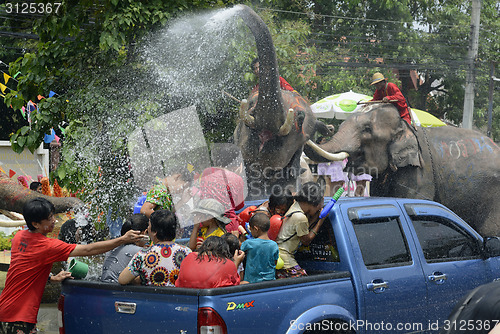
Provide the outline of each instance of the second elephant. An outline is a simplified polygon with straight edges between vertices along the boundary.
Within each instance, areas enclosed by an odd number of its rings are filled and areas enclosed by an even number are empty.
[[[319,147],[330,153],[346,152],[350,155],[347,168],[357,174],[368,173],[374,177],[371,186],[371,195],[376,196],[387,196],[428,199],[438,201],[452,210],[483,235],[496,236],[500,231],[500,206],[497,202],[500,194],[500,148],[488,137],[476,131],[449,126],[434,128],[410,127],[399,115],[393,105],[379,104],[372,107],[371,111],[358,115],[353,115],[342,123],[337,133],[326,143]],[[321,155],[321,151],[314,151],[308,148],[305,153],[314,161],[327,161]]]

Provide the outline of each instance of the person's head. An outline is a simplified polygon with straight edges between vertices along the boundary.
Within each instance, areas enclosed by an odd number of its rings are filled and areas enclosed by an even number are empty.
[[[176,173],[168,176],[163,179],[163,183],[168,189],[170,193],[177,194],[182,192],[185,188],[189,186],[189,182],[188,177],[185,173]]]
[[[259,64],[259,58],[256,58],[252,60],[251,64],[251,68],[255,75],[256,74],[258,77],[259,71],[260,62]]]
[[[55,208],[53,204],[44,198],[39,197],[33,199],[26,202],[23,208],[23,215],[25,220],[28,227],[31,231],[37,231],[45,235],[46,234],[52,231],[55,225],[55,217],[54,219]]]
[[[271,216],[277,214],[283,216],[288,210],[293,203],[293,197],[289,191],[285,190],[276,194],[272,192],[269,198],[269,211]]]
[[[294,198],[301,206],[305,213],[312,216],[318,212],[321,208],[324,200],[323,193],[320,186],[315,182],[307,182],[301,186],[300,190]]]
[[[225,240],[227,243],[229,247],[229,251],[231,255],[234,255],[235,251],[240,249],[240,242],[238,238],[233,234],[228,232],[229,233],[225,233],[221,238]]]
[[[224,262],[228,259],[232,259],[233,255],[234,254],[230,254],[230,250],[228,244],[223,238],[215,236],[210,236],[204,241],[198,251],[197,259],[201,260],[205,254],[208,256],[209,261],[214,260],[223,260]]]
[[[262,213],[256,213],[251,217],[249,221],[250,231],[253,237],[257,238],[261,235],[268,232],[270,227],[270,219],[266,214]]]
[[[31,182],[30,186],[30,190],[35,191],[41,193],[42,193],[42,184],[40,182],[34,181],[35,182]]]
[[[195,225],[199,223],[206,227],[207,227],[211,224],[216,224],[224,230],[225,230],[225,225],[229,224],[232,221],[224,215],[225,211],[223,205],[218,201],[209,197],[204,199],[200,200],[196,208],[192,210]]]
[[[149,223],[149,219],[145,215],[140,213],[136,213],[128,217],[123,224],[121,230],[121,235],[123,235],[130,230],[138,231],[143,232],[147,230],[148,228]]]
[[[378,72],[377,72],[373,74],[371,84],[369,85],[373,85],[377,88],[375,89],[379,89],[383,88],[387,80],[382,73]]]
[[[179,225],[177,216],[169,210],[163,209],[152,212],[149,221],[148,233],[151,238],[154,242],[170,241],[174,240],[176,236],[176,232]]]

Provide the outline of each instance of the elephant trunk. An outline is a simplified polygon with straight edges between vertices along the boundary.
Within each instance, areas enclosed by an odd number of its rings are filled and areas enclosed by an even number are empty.
[[[32,191],[12,180],[4,173],[0,173],[0,208],[10,211],[21,213],[23,212],[23,208],[26,202],[37,197],[42,197],[50,201],[55,207],[55,213],[64,212],[82,205],[84,204],[80,199],[72,197],[57,197],[47,196],[34,191]]]
[[[251,9],[247,6],[243,5],[234,6],[239,9],[239,14],[243,19],[251,31],[255,38],[259,61],[259,91],[258,100],[254,110],[254,114],[256,127],[268,130],[278,135],[280,127],[285,123],[285,116],[283,112],[283,103],[279,81],[277,60],[274,46],[271,35],[267,27],[260,17]]]

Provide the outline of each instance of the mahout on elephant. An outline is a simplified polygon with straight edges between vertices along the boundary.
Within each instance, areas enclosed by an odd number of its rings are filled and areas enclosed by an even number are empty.
[[[249,7],[242,5],[238,5],[239,13],[255,37],[259,62],[259,80],[258,91],[252,92],[248,98],[242,101],[239,112],[239,120],[234,133],[234,142],[240,147],[246,166],[249,191],[248,198],[262,198],[267,197],[273,192],[283,192],[291,187],[295,191],[298,187],[299,177],[303,170],[300,166],[300,159],[304,144],[310,141],[311,136],[317,131],[325,135],[331,135],[330,131],[325,124],[316,119],[307,100],[295,91],[282,90],[280,86],[277,60],[274,46],[271,35],[267,27],[260,17]]]
[[[346,169],[357,174],[368,173],[374,177],[371,186],[371,195],[427,199],[439,202],[452,210],[483,235],[497,235],[500,230],[500,206],[497,202],[500,194],[500,148],[488,137],[477,131],[448,126],[434,128],[412,127],[400,117],[395,107],[389,104],[377,104],[369,106],[372,110],[352,116],[343,122],[336,133],[327,143],[320,145],[316,150],[306,147],[304,152],[314,161],[328,161],[324,154],[345,152],[350,156]]]

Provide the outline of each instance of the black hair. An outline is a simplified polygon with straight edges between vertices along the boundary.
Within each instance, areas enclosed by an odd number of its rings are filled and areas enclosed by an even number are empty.
[[[254,59],[253,59],[251,63],[251,67],[252,71],[254,71],[254,67],[256,63],[260,62],[258,57]]]
[[[141,232],[146,230],[148,228],[149,220],[146,215],[139,213],[138,213],[131,215],[123,224],[121,230],[121,235],[123,235],[130,230],[139,231]]]
[[[177,216],[170,210],[162,209],[153,212],[150,217],[151,229],[152,232],[157,232],[156,237],[161,241],[170,241],[174,240],[176,236],[176,232],[179,225]]]
[[[319,205],[324,200],[323,193],[320,186],[315,182],[308,182],[303,184],[298,193],[294,198],[298,202],[305,202],[311,204],[315,206]]]
[[[285,191],[280,194],[271,193],[268,204],[269,205],[269,209],[273,209],[277,207],[278,206],[284,205],[287,207],[286,211],[293,203],[294,198],[289,190],[290,189],[285,189]]]
[[[233,234],[228,232],[229,233],[225,233],[221,238],[225,240],[228,244],[229,248],[229,251],[232,256],[235,252],[235,251],[240,249],[240,243],[237,237]]]
[[[34,222],[38,223],[45,219],[47,219],[55,213],[55,206],[51,202],[46,199],[41,197],[37,197],[26,202],[23,208],[23,215],[27,225],[30,230],[34,231],[36,229],[33,225]]]
[[[249,225],[252,227],[257,227],[263,232],[267,232],[270,228],[270,218],[264,213],[259,213],[257,212],[251,217],[249,221]]]
[[[38,187],[42,186],[42,183],[41,183],[37,181],[34,181],[30,183],[30,190],[36,191],[38,188]]]
[[[82,226],[77,226],[77,223],[75,219],[69,219],[63,223],[61,227],[58,235],[58,239],[71,244],[77,244],[76,235],[78,228],[80,228],[81,232],[82,241],[86,241],[88,243],[93,242],[96,237],[98,233],[95,228],[91,221],[87,221],[87,224]]]
[[[208,256],[208,261],[214,260],[218,261],[222,261],[225,263],[227,259],[232,259],[233,255],[230,252],[229,246],[227,242],[223,238],[215,236],[211,236],[206,238],[199,249],[198,252],[197,260],[201,262],[203,260],[203,256],[206,255]]]

